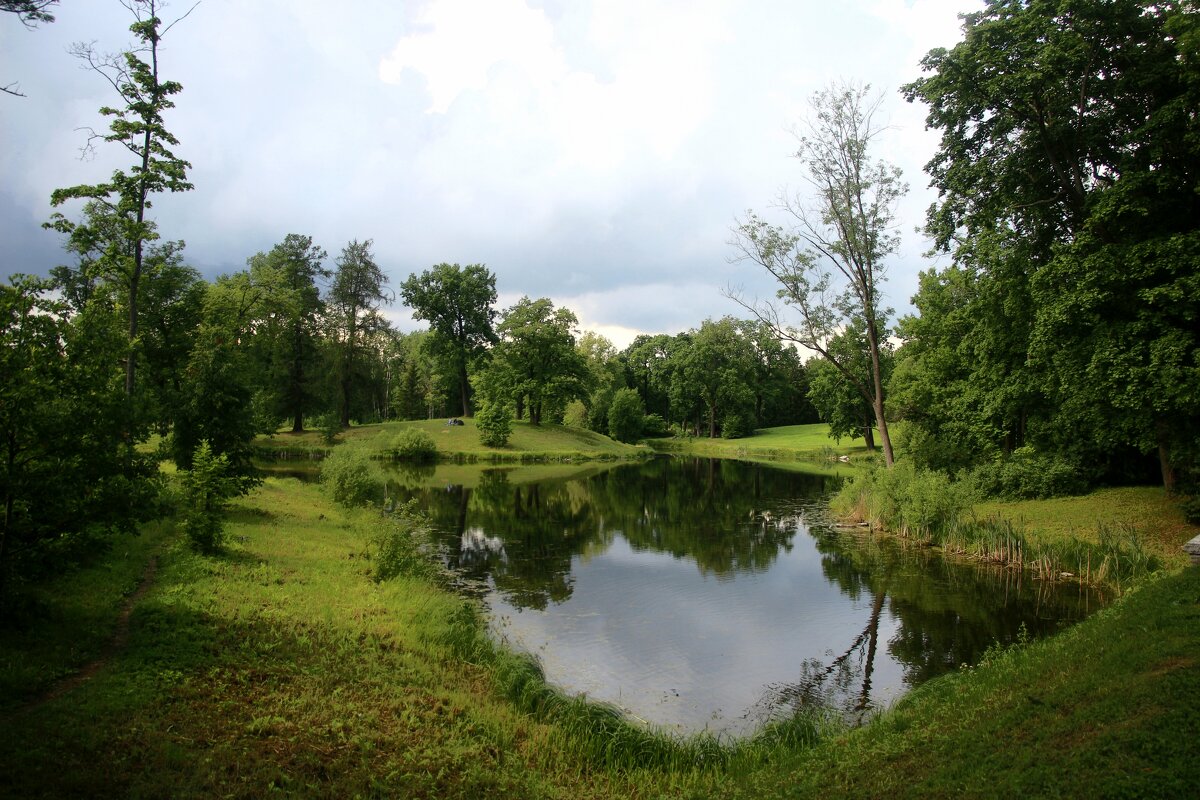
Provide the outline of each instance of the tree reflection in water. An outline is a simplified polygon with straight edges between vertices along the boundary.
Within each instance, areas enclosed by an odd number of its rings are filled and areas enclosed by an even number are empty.
[[[400,501],[415,495],[441,534],[445,560],[468,581],[485,586],[510,613],[552,614],[566,608],[564,621],[528,618],[529,631],[546,647],[570,637],[590,655],[554,657],[590,674],[589,680],[617,682],[615,696],[629,696],[626,678],[591,667],[598,659],[648,673],[664,672],[663,658],[681,659],[677,668],[698,681],[727,680],[738,673],[755,684],[719,706],[747,709],[747,719],[763,720],[817,705],[857,718],[912,686],[977,659],[991,644],[1014,642],[1022,625],[1036,638],[1100,605],[1095,596],[1024,579],[1021,572],[947,562],[927,548],[906,546],[891,539],[842,533],[822,524],[823,499],[834,487],[837,479],[733,461],[663,458],[644,463],[584,468],[573,477],[524,482],[522,470],[482,469],[474,489],[452,484],[418,490],[392,488]],[[584,575],[589,575],[587,598],[573,598]]]

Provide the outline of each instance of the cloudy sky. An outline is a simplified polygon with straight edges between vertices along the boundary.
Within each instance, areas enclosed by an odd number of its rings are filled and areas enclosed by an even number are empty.
[[[161,50],[161,74],[185,86],[166,122],[182,143],[175,152],[192,163],[193,192],[157,198],[153,213],[165,238],[186,240],[188,261],[207,277],[236,270],[291,232],[310,235],[334,257],[351,239],[369,239],[393,286],[438,262],[484,263],[496,274],[502,307],[525,295],[550,297],[623,347],[637,332],[676,332],[738,309],[720,291],[741,284],[750,295],[773,293],[771,285],[748,265],[731,264],[730,230],[750,208],[769,214],[780,191],[803,188],[792,128],[806,115],[810,94],[834,80],[862,80],[884,93],[883,112],[891,126],[877,154],[899,165],[912,188],[898,214],[904,245],[889,267],[888,300],[906,311],[928,246],[915,231],[933,197],[922,169],[937,141],[924,127],[924,109],[903,102],[897,87],[919,75],[919,58],[932,47],[951,46],[960,38],[958,14],[981,6],[978,0],[443,0],[335,4],[316,0],[205,0],[165,37]],[[79,160],[85,127],[103,128],[99,106],[117,103],[110,87],[66,54],[71,42],[91,41],[104,52],[128,45],[130,15],[117,0],[62,0],[55,23],[28,32],[9,14],[0,19],[0,86],[18,82],[24,98],[0,96],[0,273],[43,272],[65,260],[58,235],[41,229],[54,188],[101,180],[128,159],[110,144],[89,161]],[[194,0],[174,0],[162,15],[168,21],[188,11]],[[419,327],[399,305],[392,316],[404,330]]]

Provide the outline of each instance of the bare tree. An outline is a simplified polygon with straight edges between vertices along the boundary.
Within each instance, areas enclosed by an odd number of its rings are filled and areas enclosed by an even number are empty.
[[[725,293],[769,326],[781,340],[793,342],[814,351],[832,364],[872,407],[888,467],[895,461],[885,418],[879,342],[886,336],[886,320],[891,310],[882,308],[879,284],[885,277],[886,258],[897,250],[900,239],[893,226],[897,201],[908,191],[898,168],[882,160],[871,161],[869,150],[884,129],[876,120],[883,96],[872,96],[868,85],[837,83],[813,94],[810,116],[796,132],[800,147],[795,155],[804,166],[804,177],[812,190],[811,196],[783,193],[779,206],[788,218],[788,225],[771,224],[752,211],[734,229],[735,262],[751,262],[766,270],[779,285],[775,300],[747,299],[740,289],[729,288]],[[856,321],[865,328],[872,376],[868,383],[829,348],[834,336]]]

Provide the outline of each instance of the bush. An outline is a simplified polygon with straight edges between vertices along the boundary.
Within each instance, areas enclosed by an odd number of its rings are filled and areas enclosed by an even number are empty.
[[[927,539],[938,539],[947,529],[956,524],[972,503],[973,497],[969,486],[961,482],[952,482],[945,473],[917,469],[910,461],[899,461],[890,469],[874,466],[847,482],[835,497],[832,504],[836,514],[875,523],[899,533]]]
[[[492,402],[485,405],[476,418],[476,424],[481,443],[488,447],[502,447],[506,445],[511,434],[511,409],[507,404]]]
[[[747,414],[739,410],[735,410],[727,413],[722,420],[721,427],[721,438],[732,439],[742,438],[753,433],[753,422]]]
[[[373,549],[373,560],[372,577],[375,582],[382,582],[402,575],[429,577],[436,571],[433,563],[421,552],[421,544],[428,540],[431,530],[427,517],[418,509],[416,500],[410,500],[391,515],[380,520],[370,541]]]
[[[1015,500],[1028,499],[1040,499],[1058,496],[1081,494],[1088,489],[1087,477],[1078,466],[1060,457],[1036,454],[1031,451],[1022,449],[1007,457],[974,467],[965,476],[980,496]]]
[[[202,440],[192,454],[192,469],[180,472],[180,503],[183,516],[183,529],[192,547],[202,553],[214,553],[221,549],[225,540],[224,513],[228,500],[242,492],[242,483],[235,477],[230,475],[229,460],[224,454],[214,455],[207,440]]]
[[[608,410],[608,430],[611,437],[619,442],[633,443],[641,439],[645,413],[644,404],[639,394],[633,389],[624,388],[616,391]]]
[[[588,412],[586,407],[580,400],[572,400],[565,408],[563,424],[569,427],[578,428],[582,429],[587,428],[588,418]]]
[[[436,460],[438,452],[436,443],[432,437],[424,431],[416,428],[407,427],[402,429],[392,441],[392,446],[394,457],[400,460],[416,462],[424,462]]]
[[[650,438],[657,438],[666,437],[671,435],[671,429],[661,415],[657,414],[646,414],[643,420],[642,432],[643,436]]]
[[[345,507],[365,505],[378,501],[382,498],[384,487],[384,478],[381,470],[365,450],[347,445],[341,445],[333,450],[322,463],[319,479],[329,492],[333,501]]]

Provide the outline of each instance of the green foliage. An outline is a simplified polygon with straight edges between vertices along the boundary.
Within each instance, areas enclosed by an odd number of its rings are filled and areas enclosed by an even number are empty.
[[[754,430],[753,422],[748,414],[743,409],[734,409],[726,413],[721,422],[721,437],[727,439],[739,439],[753,434]]]
[[[500,340],[492,349],[490,365],[476,378],[480,391],[489,402],[512,402],[520,419],[527,409],[530,423],[537,425],[545,419],[550,422],[571,399],[582,399],[588,396],[593,376],[583,355],[576,347],[575,332],[578,322],[574,314],[566,308],[555,309],[551,301],[545,298],[534,300],[524,297],[505,312],[497,330]]]
[[[938,537],[959,521],[974,499],[969,488],[961,482],[952,482],[944,473],[917,469],[909,460],[901,460],[890,469],[882,469],[877,466],[871,466],[844,484],[832,501],[833,510],[844,516],[872,522],[907,536],[929,540]]]
[[[1200,155],[1193,122],[1200,76],[1196,69],[1196,16],[1187,4],[1097,0],[1014,3],[992,0],[981,10],[964,16],[964,38],[952,48],[931,50],[922,63],[927,75],[903,88],[907,98],[928,103],[927,126],[942,133],[938,152],[927,167],[940,197],[928,216],[928,232],[955,263],[944,270],[924,274],[914,303],[922,313],[899,326],[906,345],[892,388],[900,413],[971,460],[986,460],[1029,444],[1126,481],[1157,465],[1163,485],[1171,490],[1200,460],[1200,426],[1197,422],[1200,351],[1200,200],[1190,168]]]
[[[1063,458],[1033,453],[1032,448],[1022,448],[1009,457],[978,465],[969,471],[964,477],[972,486],[978,496],[983,498],[1026,499],[1035,499],[1083,493],[1088,487],[1087,473],[1078,466]]]
[[[654,413],[649,413],[643,418],[642,435],[648,438],[659,438],[672,435],[671,429],[661,415]]]
[[[480,443],[488,447],[503,447],[507,444],[512,432],[512,419],[511,408],[504,402],[488,402],[476,417],[476,424],[479,434]]]
[[[137,524],[157,512],[158,472],[151,459],[133,449],[125,434],[129,429],[129,409],[117,372],[125,343],[111,313],[100,305],[72,314],[67,304],[55,298],[49,282],[16,274],[10,284],[0,284],[0,453],[0,601],[4,602],[13,583],[56,574],[104,549],[117,531],[132,532]]]
[[[348,444],[343,444],[333,449],[321,463],[320,480],[333,502],[347,508],[379,502],[383,497],[385,482],[381,469],[364,448]]]
[[[432,530],[428,518],[418,507],[418,502],[414,499],[373,523],[374,531],[370,539],[372,567],[372,578],[376,583],[391,580],[400,576],[431,578],[438,573],[431,556],[422,551],[422,547],[429,543]]]
[[[426,462],[436,460],[438,452],[436,441],[426,432],[417,428],[405,427],[392,439],[391,448],[394,456],[397,460],[416,462]]]
[[[349,426],[370,350],[366,343],[388,329],[387,322],[379,312],[381,305],[392,301],[385,287],[388,281],[387,276],[376,262],[371,251],[372,240],[353,240],[344,247],[336,262],[337,266],[326,299],[326,324],[331,335],[327,339],[333,366],[332,375],[338,400],[338,419],[343,428]]]
[[[1190,497],[1183,501],[1181,505],[1186,521],[1190,524],[1196,525],[1200,525],[1200,497]]]
[[[497,298],[495,276],[482,263],[465,266],[441,263],[419,275],[414,274],[402,283],[400,292],[405,304],[412,309],[415,318],[430,322],[432,352],[445,363],[442,371],[458,386],[463,416],[471,416],[469,365],[486,351],[487,346],[497,341],[494,325],[496,312],[493,306]]]
[[[616,392],[609,409],[609,435],[618,442],[633,443],[641,438],[645,415],[645,411],[641,397],[637,392],[631,389],[621,389]]]
[[[224,454],[215,454],[206,440],[202,440],[197,446],[191,460],[191,468],[179,473],[181,491],[180,496],[183,529],[191,546],[199,552],[209,554],[221,551],[226,535],[224,516],[228,501],[248,489],[245,483],[232,473],[229,458]]]

